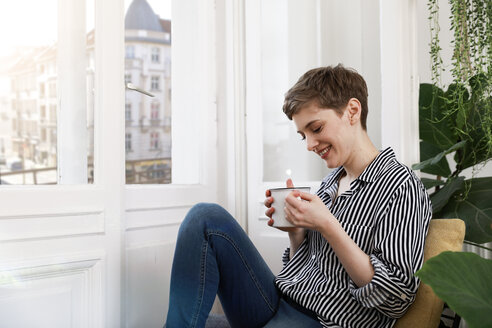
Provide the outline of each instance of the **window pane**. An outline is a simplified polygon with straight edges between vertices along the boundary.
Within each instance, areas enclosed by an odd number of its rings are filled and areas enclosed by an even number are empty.
[[[126,160],[126,184],[154,184],[171,183],[171,32],[171,0],[125,0],[126,11],[125,20],[125,82],[127,86],[125,98],[126,104],[125,108],[126,128],[125,138]]]
[[[58,8],[58,0],[18,0],[0,2],[0,104],[0,184],[44,184],[69,183],[91,183],[93,179],[93,118],[94,44],[94,4],[71,0],[63,3],[63,8]],[[73,129],[81,134],[60,138],[59,114],[62,109],[65,123],[72,117],[82,117],[79,127]],[[71,82],[60,83],[60,62],[68,63],[80,58],[81,74],[71,73],[72,77]],[[60,89],[63,85],[64,91],[72,95],[71,99],[83,99],[76,108],[69,103],[59,101]],[[60,167],[78,167],[74,162],[84,165],[76,171],[65,170],[62,178]],[[69,151],[60,151],[60,144],[62,149],[69,149],[84,161],[74,160]],[[73,144],[69,141],[83,138],[83,142],[75,143],[84,146],[73,149]],[[60,9],[67,20],[63,22],[58,21]],[[78,39],[71,34],[74,30],[81,31]],[[78,28],[67,30],[68,22]],[[80,8],[85,8],[86,15],[80,15]],[[72,20],[71,14],[79,19]],[[71,131],[72,127],[67,127],[66,131]]]
[[[297,25],[302,17],[316,17],[315,14],[304,15],[299,10],[304,8],[309,8],[317,2],[312,0],[297,3],[281,0],[274,0],[261,2],[262,18],[262,75],[263,131],[263,181],[284,181],[291,176],[294,182],[301,181],[316,181],[327,173],[326,165],[312,152],[306,151],[306,145],[297,134],[295,125],[283,114],[282,110],[284,95],[287,91],[307,69],[319,66],[317,60],[308,56],[317,53],[316,31],[305,33],[302,47],[298,46],[301,41],[290,32],[299,28]],[[296,3],[303,8],[293,7]]]

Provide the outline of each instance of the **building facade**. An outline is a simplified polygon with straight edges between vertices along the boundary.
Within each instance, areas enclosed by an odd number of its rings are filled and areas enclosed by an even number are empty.
[[[128,183],[170,183],[171,157],[171,21],[162,19],[155,13],[146,0],[133,0],[125,16],[125,84],[130,83],[137,87],[150,93],[153,97],[128,89],[125,93],[125,120],[126,124],[125,141]],[[16,159],[19,163],[14,169],[21,171],[26,169],[49,168],[57,169],[57,114],[58,108],[57,85],[57,46],[55,45],[31,49],[18,58],[8,71],[9,93],[0,97],[0,116],[2,126],[9,126],[9,132],[0,134],[0,166],[5,158]],[[87,70],[87,112],[89,181],[91,183],[94,148],[94,76],[95,72],[94,39],[95,35],[93,30],[87,34],[86,46]],[[4,164],[4,172],[12,169]]]
[[[130,83],[151,93],[153,97],[127,89],[125,112],[126,124],[125,143],[127,166],[127,183],[163,182],[161,183],[170,183],[171,155],[171,21],[162,19],[156,14],[146,0],[134,0],[129,7],[125,17],[125,83]]]

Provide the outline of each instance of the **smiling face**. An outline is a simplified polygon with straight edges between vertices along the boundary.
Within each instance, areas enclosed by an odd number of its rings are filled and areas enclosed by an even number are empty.
[[[351,100],[343,110],[342,114],[337,113],[335,109],[320,108],[317,102],[310,102],[292,117],[298,132],[305,141],[308,151],[313,151],[321,157],[326,163],[329,168],[335,168],[346,164],[351,160],[357,135],[357,126],[354,122],[351,108]]]

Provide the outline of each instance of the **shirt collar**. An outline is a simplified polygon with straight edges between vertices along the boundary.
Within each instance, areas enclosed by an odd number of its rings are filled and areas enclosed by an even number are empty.
[[[359,176],[356,180],[360,180],[366,182],[372,182],[376,180],[383,172],[386,166],[392,161],[396,158],[395,154],[391,147],[387,147],[387,148],[380,152],[376,157],[364,170]]]
[[[352,183],[359,180],[365,182],[372,182],[376,180],[382,173],[389,162],[396,158],[395,154],[391,147],[387,147],[387,148],[380,152],[376,157],[363,171],[356,180],[355,179]],[[328,175],[323,181],[324,184],[328,186],[333,185],[345,171],[342,165],[333,171],[333,173]]]
[[[340,175],[344,173],[345,171],[342,165],[339,167],[338,167],[330,174],[323,180],[323,183],[328,186],[333,185],[333,183],[339,179]]]

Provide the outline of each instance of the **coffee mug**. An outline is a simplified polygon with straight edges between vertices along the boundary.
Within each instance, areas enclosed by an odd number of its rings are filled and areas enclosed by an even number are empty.
[[[294,225],[287,220],[284,209],[285,207],[285,199],[288,194],[293,191],[296,190],[309,193],[310,191],[310,187],[296,187],[290,188],[284,187],[286,188],[275,188],[269,189],[274,200],[271,206],[275,208],[272,218],[274,220],[273,227],[294,227]]]

